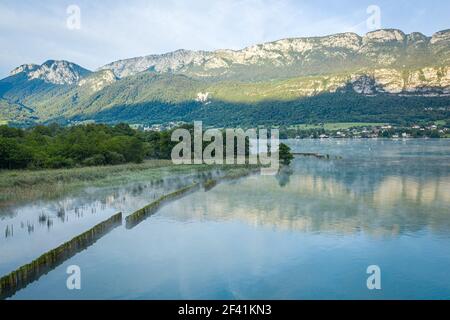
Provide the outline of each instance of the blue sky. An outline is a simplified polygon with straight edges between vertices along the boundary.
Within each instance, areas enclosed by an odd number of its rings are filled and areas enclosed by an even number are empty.
[[[437,31],[450,28],[450,1],[446,0],[370,0],[226,0],[129,0],[125,1],[103,0],[39,0],[1,0],[0,8],[0,77],[6,76],[14,67],[26,63],[41,63],[49,59],[62,59],[72,61],[92,70],[102,65],[119,59],[171,51],[182,48],[211,50],[223,48],[239,49],[252,44],[289,37],[316,36],[351,31],[363,34],[369,31],[366,21],[369,17],[366,9],[371,5],[379,6],[381,15],[381,28],[397,28],[407,32],[418,31],[430,36]],[[72,30],[67,27],[68,5],[77,5],[80,9],[80,29]]]

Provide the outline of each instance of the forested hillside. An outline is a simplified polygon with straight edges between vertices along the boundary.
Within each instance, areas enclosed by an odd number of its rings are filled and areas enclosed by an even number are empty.
[[[337,34],[324,37],[292,38],[252,46],[239,50],[196,51],[180,50],[170,53],[116,61],[92,72],[70,62],[50,60],[41,65],[25,64],[13,70],[10,76],[0,81],[0,121],[16,125],[25,125],[57,122],[68,125],[77,121],[92,120],[99,122],[151,124],[178,121],[202,120],[209,125],[288,124],[319,122],[356,122],[368,121],[400,123],[420,120],[425,121],[448,120],[450,104],[450,30],[440,31],[429,37],[419,33],[406,34],[398,30],[388,29],[371,32],[362,37],[353,33]]]

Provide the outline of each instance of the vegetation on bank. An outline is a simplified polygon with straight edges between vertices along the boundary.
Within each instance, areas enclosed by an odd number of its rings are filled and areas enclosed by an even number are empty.
[[[129,164],[110,166],[89,167],[66,169],[24,170],[6,170],[0,171],[0,206],[5,206],[12,203],[37,199],[54,199],[67,193],[76,191],[88,186],[100,187],[142,181],[157,181],[171,176],[182,175],[195,175],[212,170],[218,169],[226,171],[228,175],[255,167],[253,166],[241,166],[225,165],[221,166],[201,165],[173,165],[170,160],[146,160],[140,164]]]
[[[146,132],[132,129],[127,123],[111,126],[100,124],[93,124],[64,127],[54,124],[48,126],[39,126],[27,129],[20,129],[0,125],[0,205],[4,205],[11,201],[16,201],[55,197],[83,186],[122,183],[126,181],[161,179],[164,175],[187,174],[211,169],[210,165],[174,165],[170,159],[173,147],[179,142],[171,142],[172,130],[157,132]],[[281,157],[283,163],[289,158],[287,154],[282,152]],[[246,155],[248,155],[250,145],[247,137],[246,142]],[[220,169],[227,170],[235,166],[221,165]],[[193,125],[182,126],[192,132]],[[286,151],[282,144],[281,151]],[[209,144],[203,144],[204,148]]]
[[[15,128],[6,126],[0,126],[0,169],[54,169],[90,166],[115,165],[130,163],[142,163],[144,159],[160,159],[167,160],[171,159],[172,150],[180,142],[171,140],[174,129],[164,131],[145,131],[132,129],[128,124],[119,124],[115,126],[110,126],[103,124],[92,124],[63,127],[56,124],[52,124],[48,126],[38,126],[26,129]],[[245,155],[249,155],[250,145],[248,136],[245,142]],[[193,137],[193,125],[186,125],[180,127],[188,130]],[[226,143],[227,139],[223,139],[224,155],[227,149]],[[237,156],[237,142],[235,141],[234,151]],[[209,144],[203,143],[203,150]],[[195,146],[191,143],[192,152]]]
[[[132,129],[128,125],[120,124],[114,127],[103,125],[94,125],[67,127],[62,127],[57,125],[43,126],[38,126],[28,129],[19,129],[6,126],[0,126],[0,169],[15,169],[70,168],[78,166],[111,165],[130,163],[140,163],[153,152],[157,152],[154,145],[151,149],[150,137]]]
[[[24,170],[6,170],[0,171],[0,206],[5,205],[11,202],[23,201],[27,201],[35,199],[47,199],[57,197],[69,192],[88,186],[96,186],[100,187],[108,185],[117,185],[129,182],[147,180],[155,180],[174,175],[192,174],[206,171],[211,169],[211,166],[205,165],[173,165],[171,161],[167,160],[146,160],[140,164],[128,164],[109,166],[101,166],[64,169]]]
[[[114,228],[122,224],[122,213],[118,213],[90,229],[77,236],[71,240],[44,254],[30,263],[23,266],[5,276],[0,278],[0,300],[11,296],[19,290],[24,288],[34,281],[38,280],[42,275],[47,273],[80,251],[84,250],[110,231]],[[143,208],[126,217],[126,228],[131,229],[154,213],[164,204],[177,199],[200,188],[202,184],[195,181],[192,185],[187,186],[165,195],[159,198]],[[246,166],[237,168],[233,166],[226,166],[229,171],[219,180],[231,180],[246,176],[252,173],[256,168],[253,166]],[[209,179],[203,185],[206,192],[217,184],[218,180]]]
[[[286,165],[290,165],[291,162],[294,158],[293,154],[291,152],[291,148],[285,144],[281,143],[279,146],[279,159],[281,164]]]
[[[178,143],[171,141],[172,131],[153,132],[146,132],[132,129],[128,124],[118,124],[114,126],[110,126],[103,124],[92,124],[63,127],[56,124],[45,126],[40,125],[31,128],[23,129],[6,126],[0,126],[0,169],[52,169],[71,168],[91,166],[117,165],[129,163],[141,163],[146,159],[170,160],[173,147]],[[186,125],[185,128],[192,130],[193,125]]]

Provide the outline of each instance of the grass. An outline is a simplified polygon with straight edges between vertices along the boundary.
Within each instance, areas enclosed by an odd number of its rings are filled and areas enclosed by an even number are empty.
[[[163,160],[152,160],[137,164],[128,164],[112,166],[84,167],[80,168],[64,169],[29,170],[6,170],[0,171],[0,188],[8,186],[29,186],[52,183],[83,181],[89,181],[96,180],[110,176],[112,174],[119,174],[126,172],[140,171],[153,168],[158,168],[171,166],[171,162]]]
[[[438,126],[444,126],[448,123],[444,120],[437,120],[439,121],[435,121],[434,124]]]
[[[211,190],[213,188],[217,185],[217,180],[213,179],[210,179],[206,181],[203,185],[204,189],[207,191]]]
[[[0,207],[24,201],[30,201],[38,199],[51,199],[56,198],[66,193],[75,191],[84,187],[91,186],[98,187],[128,183],[135,181],[145,181],[157,180],[169,176],[196,173],[213,169],[219,167],[207,165],[175,165],[169,160],[148,160],[140,164],[128,164],[111,166],[88,167],[68,169],[34,170],[6,170],[0,171]],[[230,171],[229,173],[247,169],[234,166],[220,166],[221,169]]]
[[[170,160],[149,160],[139,164],[129,164],[113,166],[90,167],[67,169],[43,170],[8,170],[0,171],[0,207],[16,202],[45,198],[53,198],[86,186],[102,186],[142,180],[148,180],[159,179],[167,175],[186,174],[195,170],[200,171],[212,168],[206,165],[191,166],[191,165],[174,166]]]
[[[382,126],[386,124],[384,123],[363,123],[357,122],[359,123],[324,123],[323,125],[303,124],[291,126],[290,129],[295,129],[304,130],[315,129],[336,130],[342,130],[359,127],[365,127]]]

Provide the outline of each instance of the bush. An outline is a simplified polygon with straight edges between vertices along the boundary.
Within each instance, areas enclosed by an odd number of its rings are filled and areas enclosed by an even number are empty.
[[[121,154],[116,152],[111,151],[107,151],[105,155],[106,163],[108,164],[115,165],[125,163],[126,161],[125,157]]]
[[[47,161],[46,166],[48,168],[58,169],[63,168],[69,168],[74,167],[75,163],[73,159],[67,158],[65,158],[61,156],[58,156],[51,158]]]
[[[92,157],[83,160],[83,165],[88,166],[96,166],[105,165],[106,163],[106,161],[105,156],[104,156],[101,154],[97,154]]]
[[[279,159],[281,163],[285,165],[289,165],[293,159],[294,157],[291,152],[291,151],[290,147],[283,143],[282,142],[279,146]]]
[[[120,124],[114,127],[101,124],[82,125],[69,127],[61,127],[54,123],[49,126],[40,125],[29,129],[18,129],[0,125],[0,169],[16,169],[65,168],[79,165],[94,166],[110,164],[114,165],[130,162],[141,163],[150,152],[151,145],[160,147],[161,141],[164,145],[166,141],[161,139],[161,134],[157,133],[152,137],[153,141],[148,141],[148,134],[136,131],[125,124]]]

